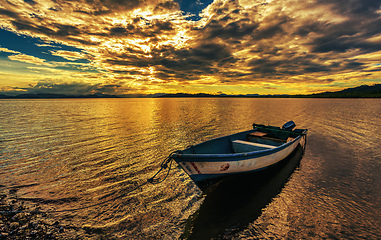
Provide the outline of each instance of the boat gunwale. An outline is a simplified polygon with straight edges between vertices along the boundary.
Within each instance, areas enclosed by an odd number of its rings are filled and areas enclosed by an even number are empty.
[[[187,159],[191,159],[195,162],[204,162],[213,159],[217,159],[213,161],[231,161],[244,160],[253,156],[258,157],[270,155],[286,148],[297,142],[302,136],[306,134],[307,129],[302,129],[304,131],[298,135],[293,141],[287,142],[275,148],[271,149],[258,150],[249,152],[237,153],[212,154],[186,154],[177,152],[173,154],[172,158],[177,162],[187,162],[186,158]],[[231,136],[236,134],[231,134],[233,135],[229,135],[205,141],[208,142],[223,138]],[[239,134],[247,132],[251,132],[256,129],[245,131],[238,133]],[[192,147],[196,147],[201,144],[206,143],[204,142],[198,144]],[[193,148],[190,147],[183,151]]]

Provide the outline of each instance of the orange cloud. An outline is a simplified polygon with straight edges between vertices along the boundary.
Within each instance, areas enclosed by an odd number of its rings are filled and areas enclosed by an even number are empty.
[[[275,1],[257,2],[242,0],[216,0],[202,11],[200,21],[188,20],[181,10],[178,3],[172,0],[90,1],[55,1],[43,0],[26,2],[10,1],[2,1],[0,26],[14,32],[39,38],[47,42],[53,42],[75,47],[81,51],[51,50],[51,54],[72,61],[87,59],[89,63],[77,68],[81,71],[90,71],[84,80],[95,84],[123,80],[124,90],[132,92],[162,92],[181,91],[177,86],[185,86],[191,89],[192,84],[217,92],[214,86],[229,86],[241,91],[243,86],[261,91],[272,91],[276,93],[297,93],[301,91],[319,91],[324,87],[329,88],[338,82],[352,87],[365,79],[373,81],[381,80],[381,70],[378,56],[381,50],[379,27],[381,23],[379,15],[381,3],[357,0],[346,1],[343,5],[341,0],[308,2],[302,1]],[[58,64],[27,54],[1,48],[0,51],[15,54],[7,57],[11,60],[42,65],[58,66]],[[260,87],[270,83],[272,87]]]
[[[22,54],[18,54],[16,55],[12,55],[8,57],[11,60],[23,62],[28,63],[39,65],[43,65],[47,64],[46,61],[46,60],[38,58],[33,56]]]

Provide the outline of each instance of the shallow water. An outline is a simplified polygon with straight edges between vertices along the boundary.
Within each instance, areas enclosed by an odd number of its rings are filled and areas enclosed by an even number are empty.
[[[0,100],[0,184],[31,206],[39,205],[44,210],[64,210],[86,206],[117,198],[102,205],[78,211],[48,214],[51,218],[79,229],[68,236],[96,238],[100,237],[145,239],[150,238],[185,238],[194,239],[227,238],[249,238],[253,239],[280,238],[298,239],[302,238],[381,239],[381,150],[380,146],[381,132],[381,99],[316,99],[176,98],[172,99],[90,99]],[[182,170],[174,165],[168,177],[164,182],[154,185],[147,184],[135,191],[133,189],[143,183],[159,169],[160,162],[171,152],[212,138],[250,129],[253,122],[280,126],[288,120],[294,120],[299,128],[309,128],[306,152],[302,155],[297,152],[286,166],[259,179],[255,176],[224,183],[203,194]]]

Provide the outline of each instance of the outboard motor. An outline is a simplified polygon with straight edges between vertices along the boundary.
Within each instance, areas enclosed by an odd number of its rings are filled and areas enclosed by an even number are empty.
[[[292,121],[290,121],[286,123],[282,126],[282,129],[290,131],[292,131],[292,129],[296,127],[296,124]]]

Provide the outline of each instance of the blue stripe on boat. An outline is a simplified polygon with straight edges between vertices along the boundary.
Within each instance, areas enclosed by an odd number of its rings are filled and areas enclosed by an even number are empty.
[[[212,162],[236,161],[245,160],[252,157],[260,157],[270,155],[280,151],[286,148],[292,144],[294,142],[288,142],[276,148],[272,149],[263,150],[244,153],[224,154],[182,154],[176,153],[172,156],[176,161],[177,162],[205,162],[203,161]],[[298,136],[295,140],[296,141],[302,136]]]

